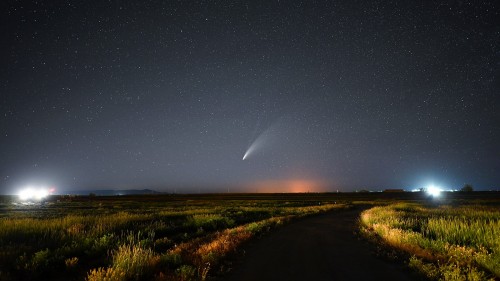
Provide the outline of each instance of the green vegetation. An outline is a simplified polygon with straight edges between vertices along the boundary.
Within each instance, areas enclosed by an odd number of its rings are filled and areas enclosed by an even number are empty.
[[[431,279],[448,280],[483,280],[500,278],[500,210],[497,206],[488,206],[487,204],[461,205],[452,206],[448,205],[432,206],[414,203],[397,203],[382,207],[375,207],[363,212],[361,216],[361,223],[367,233],[374,233],[390,246],[395,247],[411,255],[408,262],[410,267],[414,268]]]
[[[326,201],[319,202],[314,196],[299,197],[282,195],[253,197],[243,195],[236,198],[229,196],[165,196],[84,197],[56,197],[46,204],[26,206],[18,204],[4,204],[0,214],[0,280],[38,280],[42,279],[59,280],[205,280],[208,276],[219,274],[228,255],[237,252],[242,243],[255,236],[295,218],[345,207],[347,205]]]
[[[206,280],[224,273],[228,261],[238,255],[242,244],[249,240],[296,218],[357,204],[379,206],[363,213],[362,219],[365,226],[382,237],[391,245],[408,252],[408,264],[432,278],[458,280],[465,278],[475,280],[499,277],[499,202],[497,193],[459,192],[446,194],[446,198],[433,202],[455,206],[429,206],[421,204],[430,201],[424,192],[412,193],[341,193],[319,194],[235,194],[125,196],[108,197],[94,196],[69,197],[65,196],[52,197],[45,204],[31,205],[20,204],[15,197],[0,196],[0,280]]]

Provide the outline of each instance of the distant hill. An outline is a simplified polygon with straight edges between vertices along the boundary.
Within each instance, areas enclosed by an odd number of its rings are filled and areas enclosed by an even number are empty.
[[[156,191],[148,189],[144,189],[140,190],[136,189],[122,190],[114,190],[111,189],[107,190],[81,190],[71,191],[66,194],[75,195],[85,195],[94,194],[98,196],[107,196],[126,195],[132,195],[153,194],[161,194],[161,192]]]

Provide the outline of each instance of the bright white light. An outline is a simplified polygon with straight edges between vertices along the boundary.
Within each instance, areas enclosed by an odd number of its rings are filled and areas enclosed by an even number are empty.
[[[439,197],[442,190],[440,188],[433,185],[432,185],[428,187],[427,188],[427,193],[432,196],[435,197]]]
[[[21,190],[18,195],[19,195],[20,199],[24,201],[27,200],[29,200],[32,196],[33,192],[34,192],[32,188],[26,188],[22,190]]]
[[[19,198],[23,201],[34,200],[39,201],[43,199],[49,195],[49,191],[45,188],[42,187],[38,188],[31,187],[27,187],[27,188],[21,190],[18,194]]]

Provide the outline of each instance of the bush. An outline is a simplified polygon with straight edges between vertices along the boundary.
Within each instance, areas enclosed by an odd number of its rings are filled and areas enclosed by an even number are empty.
[[[88,281],[119,281],[126,280],[125,272],[123,270],[115,268],[97,268],[99,269],[94,269],[90,271],[86,279]]]
[[[138,245],[121,245],[117,251],[113,253],[113,268],[119,269],[126,272],[127,280],[143,280],[154,272],[153,269],[159,261],[159,258],[150,248],[146,249]]]
[[[77,266],[78,262],[78,258],[76,257],[71,257],[73,258],[69,258],[65,260],[65,262],[66,268],[70,269],[71,268],[75,268]]]
[[[31,260],[31,263],[28,265],[30,270],[37,271],[43,271],[48,268],[49,265],[50,251],[49,249],[45,249],[37,252],[34,254]]]
[[[186,281],[194,280],[196,276],[196,268],[192,266],[188,265],[183,265],[175,271],[178,277],[180,277],[181,280]]]

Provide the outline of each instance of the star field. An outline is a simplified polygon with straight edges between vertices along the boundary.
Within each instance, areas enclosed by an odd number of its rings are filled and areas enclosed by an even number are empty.
[[[499,69],[500,61],[499,5],[494,1],[449,1],[445,3],[416,3],[396,1],[144,1],[104,1],[97,3],[85,1],[8,1],[2,4],[0,56],[1,129],[0,144],[0,192],[8,193],[25,184],[54,185],[61,191],[102,188],[152,188],[164,192],[235,191],[289,191],[286,182],[305,181],[303,191],[321,191],[399,188],[417,188],[432,183],[457,189],[469,182],[476,189],[497,189],[500,181]],[[249,159],[241,160],[246,151],[265,132],[265,140]]]

